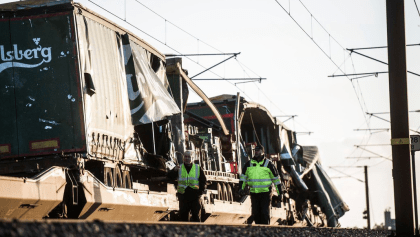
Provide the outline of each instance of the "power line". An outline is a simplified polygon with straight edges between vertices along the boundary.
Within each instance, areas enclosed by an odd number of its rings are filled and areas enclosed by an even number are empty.
[[[380,117],[374,114],[375,113],[371,113],[365,112],[369,115],[372,116],[384,121],[391,123],[391,121]],[[411,129],[409,128],[410,131],[420,134],[420,132],[416,130]]]
[[[289,16],[299,27],[312,41],[330,60],[337,68],[336,73],[339,69],[343,74],[348,74],[340,68],[344,65],[344,70],[346,63],[347,59],[350,58],[354,73],[356,72],[354,65],[353,60],[350,53],[348,57],[344,57],[344,61],[338,67],[338,65],[331,56],[331,38],[340,47],[344,53],[346,52],[345,48],[333,37],[331,35],[325,28],[313,15],[305,5],[299,0],[301,4],[306,10],[310,14],[311,22],[311,34],[308,33],[294,18],[291,13],[290,4],[289,0],[289,11],[287,11],[285,7],[276,0],[276,2]],[[362,111],[365,122],[368,128],[370,128],[370,121],[365,113],[368,111],[367,107],[360,85],[358,81],[354,82],[354,79],[363,78],[363,77],[372,76],[372,74],[368,74],[370,75],[360,77],[352,78],[347,77],[349,76],[343,75],[348,78],[351,83],[356,96],[360,107]],[[329,54],[316,42],[313,36],[312,20],[315,20],[328,35],[329,43]],[[361,141],[365,140],[365,136]],[[354,149],[352,153],[354,153],[356,149]],[[367,141],[369,141],[370,135]]]
[[[353,50],[346,49],[348,50],[352,53],[354,53],[367,58],[383,64],[388,65],[388,63],[382,61],[366,55],[364,54],[362,54]],[[409,71],[407,70],[408,73],[418,76],[420,76],[420,75],[411,71]]]
[[[375,129],[355,129],[352,131],[388,131],[391,129],[387,128],[379,128]]]
[[[151,9],[144,4],[138,1],[138,0],[134,0],[138,3],[158,16],[166,22],[172,25],[190,36],[198,40],[200,40],[198,38],[180,27],[168,20]],[[284,113],[277,105],[277,104],[272,101],[266,94],[266,93],[262,91],[260,87],[254,82],[254,84],[258,89],[259,92],[273,105],[281,112]],[[260,76],[248,67],[235,58],[238,63],[242,68],[245,71],[242,67],[245,67],[250,71],[256,75],[261,78],[261,76]],[[220,50],[219,50],[205,42],[201,41],[203,43],[219,52],[224,53]],[[239,88],[236,84],[240,84],[238,83],[232,84],[230,81],[229,83],[233,85],[250,98],[244,91]],[[299,123],[297,122],[301,127],[309,131],[309,129],[308,129]],[[190,59],[191,61],[195,62],[194,60]],[[333,38],[334,41],[338,42]],[[218,75],[221,79],[222,77]],[[213,73],[216,75],[218,74]],[[340,47],[342,47],[341,44]]]
[[[361,73],[348,74],[338,75],[334,75],[334,74],[327,77],[341,77],[356,76],[363,75],[372,76],[376,76],[376,78],[378,74],[388,73],[387,71],[383,71],[381,72],[377,72]],[[355,78],[351,78],[351,80],[357,79]],[[363,78],[361,77],[360,77],[358,78]]]
[[[230,55],[234,55],[236,54],[237,55],[241,53],[214,53],[212,54],[178,54],[180,55],[172,54],[165,54],[165,57],[177,57],[194,56],[221,56]]]
[[[363,150],[375,155],[376,156],[378,156],[391,161],[393,160],[389,158],[376,153],[369,150],[361,147],[362,146],[356,145],[354,146],[356,147]]]
[[[134,28],[162,44],[181,55],[182,53],[170,46],[164,42],[151,35],[132,24],[124,19],[111,12],[105,8],[99,5],[93,1],[91,0],[87,0],[90,2],[115,17],[123,21]],[[250,99],[251,99],[251,97],[241,89],[232,83],[228,81],[227,82],[234,86],[246,96]],[[204,68],[206,68],[204,66],[196,62],[192,59],[189,57],[185,57],[188,59],[192,62]],[[190,36],[195,37],[183,30],[177,26],[171,23],[171,24],[190,35]],[[217,74],[212,71],[209,72],[211,72],[215,75],[223,79],[223,77]],[[211,46],[206,43],[205,44],[214,49],[220,52],[222,51],[220,51]],[[137,0],[135,1],[139,3]],[[150,10],[150,9],[146,7],[146,8]],[[157,14],[157,15],[161,17],[161,16]],[[145,4],[140,4],[143,5]]]
[[[415,5],[419,15],[420,17],[420,12],[417,5],[416,0],[414,0]]]
[[[222,63],[227,61],[232,58],[237,58],[235,57],[241,53],[239,52],[240,53],[236,53],[234,54],[230,57],[212,66],[197,74],[191,77],[191,79],[192,79],[197,76],[200,75],[205,72],[221,64]]]
[[[390,114],[390,112],[377,112],[373,113],[368,113],[373,115],[374,114]],[[412,110],[407,112],[411,113],[416,113],[420,112],[420,110]]]
[[[356,48],[346,49],[351,51],[356,50],[360,50],[375,49],[379,49],[388,48],[388,46],[379,46],[375,47],[370,47],[360,48]],[[407,44],[406,46],[408,47],[413,46],[420,46],[420,44]]]
[[[227,54],[205,42],[188,32],[172,22],[168,20],[161,15],[151,9],[144,4],[137,0],[135,0],[136,2],[162,19],[165,20],[165,42],[151,35],[132,24],[126,20],[126,13],[124,13],[124,19],[111,12],[105,8],[99,5],[92,0],[87,0],[117,18],[125,22],[134,28],[145,34],[158,42],[162,44],[181,55],[185,56],[187,59],[205,69],[205,67],[189,57],[167,44],[166,39],[166,25],[167,23],[172,25],[178,29],[185,33],[191,37],[217,51],[224,55]],[[257,88],[259,92],[261,92],[264,97],[267,98],[271,105],[274,105],[281,113],[285,113],[262,91],[258,85],[254,83]],[[242,63],[236,58],[235,59],[246,74],[250,77],[248,73],[246,73],[244,67],[256,75],[261,78],[258,74]],[[237,89],[252,101],[253,99],[243,90],[236,85],[241,83],[233,83],[227,80],[226,81],[237,88]],[[217,76],[222,80],[225,78],[210,70],[210,72]],[[298,123],[300,126],[309,131],[309,129]]]
[[[350,166],[352,167],[346,166],[330,166],[328,167],[336,171],[337,172],[341,173],[342,174],[346,176],[344,177],[347,177],[355,179],[359,181],[360,182],[364,183],[364,181],[360,179],[348,174],[341,171],[335,168],[342,168],[340,167],[349,168],[361,168],[361,166]]]
[[[311,19],[311,31],[312,33],[312,19],[315,20],[328,35],[329,39],[329,47],[330,51],[329,54],[314,40],[313,36],[308,33],[295,19],[292,15],[291,13],[290,6],[290,1],[289,4],[289,11],[287,11],[285,7],[281,4],[280,4],[278,0],[274,0],[289,16],[299,27],[312,41],[330,60],[343,74],[346,74],[340,67],[343,63],[339,66],[338,65],[332,58],[331,55],[331,39],[333,39],[342,50],[345,51],[345,48],[333,37],[331,35],[325,28],[313,15],[303,3],[299,0],[301,4],[306,10],[310,15]],[[368,120],[366,114],[365,116],[365,111],[367,111],[367,107],[363,108],[362,103],[366,106],[366,104],[364,101],[363,95],[359,89],[361,98],[362,96],[362,99],[360,99],[355,86],[353,85],[353,89],[355,90],[356,97],[358,98],[359,104],[362,110],[367,125],[369,126]],[[353,84],[353,81],[348,77],[347,77],[351,82]],[[354,69],[354,65],[353,63],[353,67]]]

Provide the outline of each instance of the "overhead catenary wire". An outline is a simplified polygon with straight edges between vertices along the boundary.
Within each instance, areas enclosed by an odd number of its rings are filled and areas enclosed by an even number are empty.
[[[199,40],[198,37],[197,37],[186,31],[180,27],[168,20],[151,9],[144,4],[140,2],[137,0],[135,0],[135,1],[161,18],[165,20],[165,22],[167,22],[185,33],[198,40]],[[254,83],[258,89],[259,92],[257,93],[260,93],[269,100],[269,102],[273,104],[280,112],[284,113],[277,105],[277,104],[272,101],[260,88],[259,86]],[[261,78],[261,76],[260,76],[248,67],[235,58],[238,63],[242,66],[246,68],[250,71],[256,75]],[[221,53],[223,53],[222,51],[216,48],[201,40],[199,41],[206,45]],[[233,85],[246,95],[242,89],[235,85],[239,83],[234,84],[230,83]],[[300,124],[301,123],[295,122],[297,123],[303,128],[309,131],[310,130],[306,128]],[[221,78],[224,78],[220,76],[218,76]],[[246,96],[249,98],[252,98],[248,96]],[[335,39],[332,40],[336,41]]]
[[[135,0],[136,2],[144,7],[159,17],[175,27],[183,32],[196,39],[199,40],[199,38],[193,35],[175,24],[165,18],[148,7],[144,4],[137,0]],[[199,41],[222,54],[223,52],[207,43],[201,40]]]
[[[286,10],[282,4],[277,1],[279,0],[275,0],[275,1],[289,16],[298,26],[313,42],[330,60],[343,74],[346,74],[336,62],[331,58],[331,53],[329,56],[328,54],[314,39],[309,33],[305,31],[305,30],[294,18],[291,13],[290,8],[290,1],[289,4],[289,11]],[[363,95],[359,89],[361,98],[362,96],[362,99],[359,98],[359,95],[357,91],[355,86],[353,85],[353,88],[358,99],[360,107],[361,107],[367,126],[369,126],[368,120],[366,115],[364,114],[367,110],[366,104],[364,101]],[[323,26],[313,15],[303,3],[299,0],[301,4],[311,16],[311,22],[313,18],[322,28],[328,35],[329,39],[333,39],[342,49],[344,52],[345,48],[333,37],[332,37],[330,33]],[[353,84],[353,80],[350,79],[352,78],[347,77],[350,81]],[[362,105],[363,103],[365,106],[364,108]],[[353,67],[354,69],[354,65],[352,61]]]
[[[331,58],[331,38],[340,46],[345,55],[346,49],[334,38],[331,35],[323,26],[313,15],[305,5],[299,0],[300,3],[306,10],[310,15],[311,19],[311,33],[306,32],[304,28],[295,20],[291,13],[290,6],[290,0],[289,3],[289,12],[276,0],[276,2],[289,16],[299,27],[313,42],[330,60],[337,68],[335,74],[338,70],[345,74],[347,73],[341,69],[343,64],[345,69],[345,65],[346,60],[350,57],[352,66],[353,68],[353,72],[356,73],[354,65],[353,58],[350,53],[348,58],[344,57],[344,62],[339,65]],[[358,78],[350,78],[346,76],[351,83],[356,96],[360,107],[362,111],[365,122],[367,127],[370,128],[370,120],[365,114],[368,110],[360,85],[357,79]],[[329,41],[329,54],[324,50],[322,48],[315,40],[313,36],[312,20],[315,20],[322,28],[328,35]],[[368,143],[372,134],[371,133],[366,141]],[[366,136],[362,138],[362,144],[366,137]],[[352,154],[357,150],[354,148],[351,154]]]
[[[145,34],[163,45],[176,52],[182,55],[179,51],[174,48],[175,47],[170,46],[166,40],[166,24],[169,24],[175,27],[185,33],[191,37],[195,38],[197,41],[202,43],[222,54],[225,54],[222,51],[201,40],[197,37],[190,33],[180,27],[162,16],[144,4],[137,0],[134,1],[153,13],[157,16],[165,21],[165,41],[159,40],[159,39],[140,29],[126,20],[126,16],[124,16],[124,19],[111,12],[105,8],[99,5],[92,0],[87,0],[98,7],[104,10],[115,17],[125,22],[134,28]],[[254,85],[258,88],[258,93],[260,93],[270,101],[275,107],[277,109],[282,113],[285,113],[262,91],[258,85]],[[230,84],[235,87],[245,96],[252,101],[254,101],[251,96],[247,94],[244,90],[237,86],[238,83],[233,83],[226,80]],[[246,68],[253,73],[259,77],[261,77],[256,73],[248,67],[235,58],[236,60],[241,66]],[[204,68],[205,67],[196,61],[189,57],[185,57],[190,61]],[[219,77],[222,81],[224,77],[219,75],[216,73],[210,70],[210,72],[218,77]],[[309,131],[309,130],[300,124],[301,127]],[[247,73],[248,77],[250,75]]]
[[[387,122],[391,123],[391,121],[380,117],[374,114],[375,113],[371,113],[365,112],[369,115],[375,117],[386,122]],[[409,132],[410,131],[420,134],[420,131],[419,131],[412,129],[409,128]]]
[[[136,0],[136,1],[147,9],[151,11],[158,16],[177,28],[185,33],[198,40],[200,40],[195,36],[181,28],[165,18],[154,11],[152,10],[144,4]],[[274,105],[276,109],[280,111],[281,113],[285,114],[277,105],[277,104],[273,102],[259,86],[255,83],[254,84],[258,90],[258,97],[260,93],[270,102],[270,104]],[[250,71],[258,77],[260,78],[262,77],[247,66],[239,61],[236,57],[235,59],[242,68],[243,70],[247,75],[247,76],[252,77],[245,71],[244,67]],[[208,44],[201,40],[199,41],[206,45],[223,54],[224,52]],[[248,95],[235,84],[239,84],[241,83],[236,83],[234,84],[229,82],[229,83],[233,85],[246,95],[246,96],[252,100],[250,96]],[[304,129],[310,131],[307,128],[296,121],[296,123]],[[218,76],[222,79],[224,77]],[[335,39],[332,40],[336,41]]]
[[[169,45],[165,42],[162,41],[137,27],[131,23],[127,21],[115,14],[103,7],[99,5],[92,0],[87,0],[96,6],[102,9],[113,16],[123,21],[132,27],[141,32],[165,46],[181,55],[182,53]],[[228,81],[226,81],[237,88],[240,92],[247,97],[252,100],[252,98],[244,91],[232,83]],[[185,57],[185,58],[205,69],[206,69],[204,66],[196,62],[196,61],[189,57]],[[210,72],[217,76],[223,80],[223,77],[217,74],[210,70]],[[193,37],[192,35],[173,24],[171,25],[173,25],[181,30],[185,32]],[[207,45],[212,48],[222,53],[221,51],[205,43]],[[166,19],[162,17],[162,18],[166,20]],[[151,10],[148,8],[147,8],[147,9]],[[201,41],[202,42],[204,43],[205,42]],[[135,1],[138,2],[137,0]]]
[[[368,56],[364,54],[362,54],[353,50],[347,49],[348,50],[352,53],[358,54],[359,55],[370,59],[383,64],[388,65],[388,63],[382,61],[372,57]],[[406,70],[408,71],[406,72],[414,75],[419,76],[420,76],[420,75],[411,71]]]
[[[379,49],[388,48],[388,46],[375,46],[377,47],[372,47],[356,48],[352,48],[346,49],[351,51],[358,50],[362,50],[375,49]],[[407,44],[406,46],[408,47],[413,46],[420,46],[420,44]]]
[[[420,12],[416,2],[416,0],[414,0],[415,5],[418,12],[420,18]]]

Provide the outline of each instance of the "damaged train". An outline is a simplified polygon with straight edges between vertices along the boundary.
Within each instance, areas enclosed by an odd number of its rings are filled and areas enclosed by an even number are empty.
[[[265,146],[268,158],[278,167],[283,187],[282,201],[271,203],[271,225],[339,226],[338,219],[349,210],[321,165],[317,147],[298,145],[295,133],[278,120],[262,105],[248,101],[239,95],[223,95],[210,98],[189,78],[180,58],[168,58],[142,39],[106,18],[71,0],[32,0],[0,5],[0,116],[0,219],[28,219],[61,218],[93,220],[156,221],[177,220],[178,204],[176,193],[176,181],[167,179],[168,172],[181,163],[183,152],[188,149],[196,151],[198,162],[207,176],[207,188],[201,199],[203,205],[201,215],[204,223],[229,223],[234,224],[251,223],[251,206],[249,196],[239,197],[237,193],[241,168],[253,155],[255,145],[259,143]],[[189,90],[195,91],[204,101],[196,103],[188,103]]]

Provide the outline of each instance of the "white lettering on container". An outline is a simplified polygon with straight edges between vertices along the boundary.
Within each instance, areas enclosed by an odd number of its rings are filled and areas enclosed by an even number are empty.
[[[42,47],[39,43],[41,39],[39,38],[34,38],[33,40],[37,47],[33,49],[22,49],[16,44],[12,44],[12,50],[8,51],[5,49],[4,45],[0,45],[0,74],[4,70],[8,68],[15,67],[28,68],[32,68],[37,67],[44,63],[48,63],[52,61],[52,56],[51,47]],[[42,57],[42,61],[36,60],[38,61],[32,64],[17,62],[24,59],[27,60],[37,59],[41,59]]]

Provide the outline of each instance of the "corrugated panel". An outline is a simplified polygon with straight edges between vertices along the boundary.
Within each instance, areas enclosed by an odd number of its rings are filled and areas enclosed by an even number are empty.
[[[310,167],[311,166],[319,160],[319,154],[318,147],[314,146],[302,146],[303,152],[303,159],[306,163],[306,167]]]
[[[92,20],[81,15],[77,15],[79,42],[82,69],[86,80],[90,74],[95,91],[95,94],[85,94],[85,112],[86,128],[88,136],[89,153],[99,157],[120,158],[120,145],[125,144],[126,157],[135,157],[135,153],[130,143],[128,142],[134,131],[131,121],[129,105],[128,106],[127,84],[123,69],[124,65],[122,51],[122,44],[116,32]],[[86,91],[86,81],[84,81],[84,87]]]

